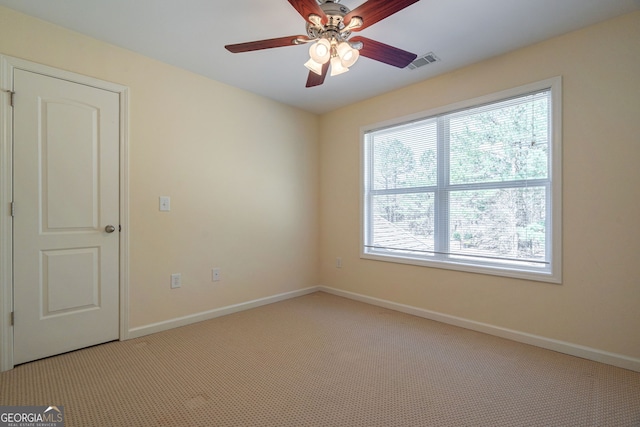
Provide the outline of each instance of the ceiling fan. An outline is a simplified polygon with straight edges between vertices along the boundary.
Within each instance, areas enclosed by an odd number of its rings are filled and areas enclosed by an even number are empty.
[[[305,65],[310,71],[305,87],[322,85],[331,65],[331,76],[348,71],[350,66],[356,62],[360,55],[403,69],[416,59],[417,55],[377,41],[360,36],[351,37],[352,32],[360,31],[415,3],[420,0],[369,0],[353,10],[339,4],[340,0],[287,0],[307,22],[306,27],[307,35],[296,35],[229,45],[224,47],[231,52],[236,53],[298,45],[310,43],[310,58]]]

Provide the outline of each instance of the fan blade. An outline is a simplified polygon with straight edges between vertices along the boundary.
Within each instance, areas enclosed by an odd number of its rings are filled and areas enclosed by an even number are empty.
[[[307,88],[318,86],[323,84],[327,74],[329,67],[329,62],[328,62],[323,65],[322,69],[322,73],[323,74],[319,75],[312,71],[310,71],[308,77],[306,85]]]
[[[350,38],[349,42],[362,42],[364,46],[360,50],[360,55],[400,68],[404,68],[409,65],[412,61],[416,59],[417,55],[374,40],[359,36]]]
[[[364,21],[362,26],[353,29],[352,31],[360,31],[390,16],[419,1],[420,0],[396,0],[392,1],[386,0],[369,0],[364,3],[344,16],[343,21],[345,25],[348,25],[352,17],[357,16],[361,17]]]
[[[236,53],[252,51],[273,48],[291,46],[297,45],[296,40],[300,39],[306,41],[310,40],[308,36],[299,35],[297,36],[291,36],[255,41],[230,45],[226,45],[225,48],[232,53]]]
[[[324,12],[319,5],[316,0],[289,0],[289,2],[298,12],[306,21],[309,21],[309,15],[314,14],[319,16],[322,18],[323,24],[326,20],[326,16]]]

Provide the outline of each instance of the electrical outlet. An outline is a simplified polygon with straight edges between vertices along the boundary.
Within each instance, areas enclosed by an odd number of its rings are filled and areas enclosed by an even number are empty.
[[[172,289],[181,287],[181,273],[177,273],[175,274],[171,274],[171,287]]]
[[[219,268],[216,268],[212,269],[212,281],[215,282],[220,281],[221,279],[220,270]]]
[[[170,197],[168,196],[160,196],[159,201],[159,210],[162,211],[170,211]]]
[[[342,268],[342,259],[341,257],[337,257],[336,260],[336,268]]]

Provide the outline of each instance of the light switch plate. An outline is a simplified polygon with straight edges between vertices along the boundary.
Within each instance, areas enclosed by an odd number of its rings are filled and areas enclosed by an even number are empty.
[[[175,274],[171,274],[171,288],[173,289],[182,287],[181,286],[181,273],[177,273]]]
[[[170,211],[170,197],[168,196],[160,196],[159,207],[160,211]]]

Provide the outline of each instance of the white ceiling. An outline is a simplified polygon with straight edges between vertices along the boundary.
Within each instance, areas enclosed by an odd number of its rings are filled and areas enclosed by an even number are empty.
[[[448,71],[629,12],[640,9],[640,0],[423,0],[357,34],[421,55],[433,51],[442,61],[415,70],[399,69],[362,57],[348,73],[333,77],[328,76],[322,86],[305,88],[308,71],[302,64],[309,58],[306,46],[295,46],[236,54],[227,52],[223,45],[305,33],[305,22],[287,0],[58,0],[0,0],[0,4],[19,11],[202,75],[314,113],[322,113],[423,80]],[[364,0],[341,0],[341,4],[353,10]]]

